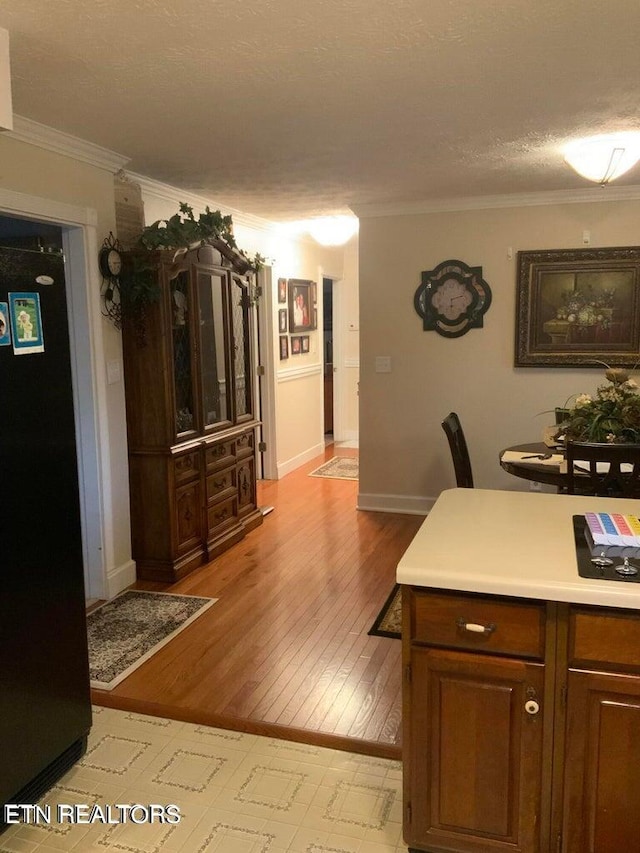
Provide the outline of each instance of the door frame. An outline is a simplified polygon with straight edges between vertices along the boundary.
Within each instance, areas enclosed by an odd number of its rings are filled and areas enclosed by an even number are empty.
[[[332,283],[332,297],[333,349],[332,353],[333,361],[333,429],[334,442],[345,440],[344,434],[344,384],[343,331],[344,327],[343,318],[344,313],[343,298],[344,289],[339,286],[343,278],[320,266],[318,273],[318,293],[322,294],[322,279],[329,279]],[[322,430],[320,434],[324,435],[324,406],[322,406]],[[323,301],[318,307],[318,316],[322,317]],[[323,335],[324,325],[319,331]]]
[[[106,532],[109,521],[105,516],[105,507],[109,505],[109,479],[104,473],[109,470],[110,453],[106,423],[106,381],[101,372],[96,370],[96,352],[102,352],[101,314],[99,300],[100,287],[95,266],[87,261],[97,257],[97,213],[94,209],[65,204],[0,188],[0,211],[3,215],[49,223],[61,227],[65,264],[65,278],[68,308],[74,409],[78,463],[82,541],[86,598],[107,598],[105,563],[113,557]]]
[[[256,375],[258,413],[261,421],[260,435],[267,448],[262,452],[256,450],[258,479],[278,479],[276,443],[276,417],[274,339],[272,277],[272,266],[263,266],[257,275],[257,282],[262,291],[257,306],[257,314],[254,370],[263,369],[262,375]]]

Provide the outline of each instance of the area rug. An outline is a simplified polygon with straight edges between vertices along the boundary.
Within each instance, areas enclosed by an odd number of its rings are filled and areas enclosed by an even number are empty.
[[[128,590],[91,612],[87,617],[87,628],[89,651],[90,683],[92,687],[104,690],[111,690],[148,659],[212,606],[219,599],[173,594]]]
[[[402,606],[401,586],[396,584],[393,589],[368,633],[370,635],[387,637],[401,639],[402,611]]]
[[[359,459],[356,457],[334,457],[309,474],[309,476],[315,477],[334,478],[339,479],[358,480],[359,472]]]

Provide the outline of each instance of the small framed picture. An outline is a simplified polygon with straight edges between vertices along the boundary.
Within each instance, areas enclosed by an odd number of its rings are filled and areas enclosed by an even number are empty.
[[[287,303],[287,278],[278,278],[278,303],[283,304]]]
[[[9,298],[11,330],[13,341],[13,350],[15,355],[22,354],[40,353],[44,352],[44,346],[40,305],[40,295],[36,292],[9,292]]]
[[[288,283],[289,317],[289,331],[294,333],[309,331],[316,328],[316,315],[310,299],[311,293],[311,289],[314,283],[308,280],[290,279]]]
[[[288,337],[286,336],[280,336],[279,340],[280,350],[280,360],[288,359],[289,355]]]
[[[301,354],[302,350],[302,340],[301,336],[291,337],[291,351],[292,355]]]
[[[310,350],[310,339],[309,335],[304,335],[306,336],[301,336],[301,349],[302,353],[308,353]]]
[[[287,317],[288,313],[286,308],[278,310],[279,331],[281,334],[287,332]]]

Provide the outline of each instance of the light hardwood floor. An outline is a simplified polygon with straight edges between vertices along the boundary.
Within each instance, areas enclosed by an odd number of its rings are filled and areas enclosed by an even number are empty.
[[[92,690],[94,704],[391,758],[400,757],[401,727],[401,643],[394,639],[367,636],[368,631],[393,586],[397,562],[422,522],[422,517],[356,511],[357,481],[311,478],[308,473],[333,455],[357,455],[357,451],[329,446],[324,454],[278,481],[259,483],[259,504],[275,508],[258,528],[224,554],[172,586],[139,582],[138,588],[216,597],[220,600],[111,692]]]

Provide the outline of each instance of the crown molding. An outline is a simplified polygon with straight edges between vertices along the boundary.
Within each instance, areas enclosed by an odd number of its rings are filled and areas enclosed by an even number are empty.
[[[272,232],[277,223],[222,205],[210,198],[174,187],[143,175],[125,170],[126,177],[138,184],[144,193],[177,204],[184,202],[195,208],[213,207],[220,210],[224,213],[232,215],[234,226],[240,225],[251,229]]]
[[[57,130],[24,117],[14,114],[14,125],[12,130],[4,132],[7,137],[57,153],[110,172],[114,173],[120,169],[128,162],[130,158],[95,144]]]
[[[609,202],[631,200],[640,200],[640,186],[613,187],[598,187],[581,190],[561,190],[544,192],[455,198],[406,203],[388,204],[372,204],[352,205],[353,213],[360,218],[423,214],[447,212],[567,204],[578,203]]]

